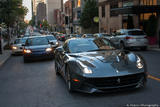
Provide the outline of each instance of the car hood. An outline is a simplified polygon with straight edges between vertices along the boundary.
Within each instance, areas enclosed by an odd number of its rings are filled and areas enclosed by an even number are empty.
[[[26,46],[25,49],[37,50],[49,48],[52,46],[50,45],[39,45],[37,46]]]
[[[137,58],[136,54],[133,53],[128,51],[114,50],[110,50],[112,51],[102,51],[88,52],[80,53],[70,54],[70,56],[76,58],[76,61],[79,62],[80,66],[85,67],[87,67],[92,70],[93,73],[91,74],[85,74],[83,75],[94,77],[92,76],[99,77],[106,77],[115,76],[119,75],[119,76],[123,75],[127,75],[132,74],[144,72],[144,70],[142,69],[138,69],[137,66]]]
[[[11,46],[22,47],[22,44],[14,44]]]

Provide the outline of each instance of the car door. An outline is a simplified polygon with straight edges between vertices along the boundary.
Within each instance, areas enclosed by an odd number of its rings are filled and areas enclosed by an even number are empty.
[[[68,51],[69,53],[68,49],[69,51],[68,47],[68,43],[66,42],[63,46],[63,48],[62,46],[63,51],[60,51],[59,54],[59,60],[60,68],[60,72],[65,78],[65,67],[66,61],[68,57],[67,56]]]

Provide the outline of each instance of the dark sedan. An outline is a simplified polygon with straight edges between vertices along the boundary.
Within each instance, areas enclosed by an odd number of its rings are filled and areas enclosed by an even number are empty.
[[[146,78],[147,74],[146,73],[147,71],[145,63],[142,57],[132,52],[122,50],[118,50],[114,47],[110,41],[104,38],[92,38],[88,39],[81,38],[77,39],[71,39],[66,41],[63,46],[59,47],[55,50],[56,57],[55,58],[55,70],[56,74],[61,74],[64,78],[66,81],[68,88],[69,92],[75,91],[79,91],[88,93],[101,92],[109,92],[128,89],[132,89],[144,87],[146,83]]]
[[[36,36],[34,37],[29,37],[26,41],[26,43],[25,43],[23,52],[24,62],[27,62],[28,60],[39,59],[47,59],[45,58],[49,59],[53,59],[54,54],[53,53],[53,49],[51,45],[50,43],[49,45],[49,42],[46,37],[42,36]]]

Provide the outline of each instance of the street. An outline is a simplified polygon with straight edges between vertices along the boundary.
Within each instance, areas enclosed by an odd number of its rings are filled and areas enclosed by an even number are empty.
[[[54,71],[54,60],[44,61],[37,61],[29,63],[23,63],[23,59],[22,56],[12,56],[0,69],[0,107],[120,107],[127,106],[127,104],[143,104],[160,105],[159,91],[160,89],[160,75],[160,65],[159,67],[160,59],[160,52],[156,51],[143,51],[145,52],[135,51],[142,55],[145,59],[147,63],[148,67],[149,76],[146,88],[132,91],[112,93],[100,94],[88,94],[80,93],[76,92],[71,94],[67,91],[66,85],[62,77],[56,75]]]

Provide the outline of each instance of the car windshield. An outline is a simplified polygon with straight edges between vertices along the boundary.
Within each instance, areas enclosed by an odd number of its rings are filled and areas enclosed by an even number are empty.
[[[23,44],[26,42],[27,38],[24,38],[19,41]]]
[[[55,40],[57,39],[53,36],[47,36],[45,37],[49,40]]]
[[[44,37],[37,37],[35,38],[29,38],[27,44],[27,46],[31,46],[40,45],[48,45],[48,40]]]
[[[142,31],[135,30],[133,31],[129,31],[128,34],[131,35],[144,35],[146,34]]]
[[[14,44],[22,44],[26,42],[26,39],[22,38],[24,39],[16,39],[14,42]]]
[[[107,40],[103,38],[99,39],[94,39],[96,40],[92,39],[85,39],[71,40],[69,43],[69,49],[70,53],[74,53],[85,52],[92,51],[107,50],[111,50],[115,49],[111,43]]]

